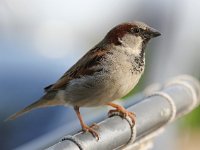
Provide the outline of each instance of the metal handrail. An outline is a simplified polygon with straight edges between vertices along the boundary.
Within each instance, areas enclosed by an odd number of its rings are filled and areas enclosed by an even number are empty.
[[[191,111],[200,104],[200,85],[199,81],[194,78],[190,76],[183,75],[175,78],[171,80],[160,86],[160,89],[150,88],[143,93],[145,96],[140,101],[135,104],[128,107],[127,109],[135,113],[137,117],[136,126],[133,127],[128,117],[124,119],[117,114],[113,114],[113,116],[106,119],[99,123],[98,122],[99,128],[96,129],[100,136],[99,142],[89,133],[85,132],[81,132],[76,134],[72,136],[66,136],[65,139],[46,149],[49,150],[101,150],[124,149],[131,149],[138,150],[143,143],[148,147],[149,142],[152,138],[161,133],[162,130],[167,124],[172,122],[178,118],[183,116]]]

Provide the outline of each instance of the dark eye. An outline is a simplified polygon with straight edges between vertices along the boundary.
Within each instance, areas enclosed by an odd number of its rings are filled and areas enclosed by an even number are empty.
[[[140,29],[136,27],[135,27],[131,29],[131,32],[134,33],[139,33],[140,31]]]

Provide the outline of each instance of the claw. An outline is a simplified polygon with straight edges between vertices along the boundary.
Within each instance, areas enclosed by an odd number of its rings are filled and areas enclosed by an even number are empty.
[[[99,126],[99,125],[95,123],[94,123],[89,127],[93,128],[97,128],[98,130]]]
[[[110,114],[117,112],[121,114],[120,115],[124,118],[128,117],[126,116],[130,117],[131,121],[132,121],[133,125],[135,125],[136,115],[132,112],[127,111],[125,108],[119,105],[112,103],[107,103],[107,105],[111,106],[117,109],[111,110],[107,113]]]
[[[99,134],[91,127],[96,126],[98,125],[94,124],[93,125],[89,127],[90,126],[84,125],[82,128],[82,130],[86,132],[90,132],[97,140],[98,142],[99,138]]]

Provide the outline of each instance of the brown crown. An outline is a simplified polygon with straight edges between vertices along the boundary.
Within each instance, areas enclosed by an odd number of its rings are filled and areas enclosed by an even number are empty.
[[[116,45],[120,45],[121,43],[119,42],[119,38],[121,38],[126,34],[130,32],[131,28],[134,28],[132,27],[137,26],[132,24],[126,23],[119,25],[115,27],[109,31],[105,38],[107,39],[105,40],[109,43],[112,43]]]

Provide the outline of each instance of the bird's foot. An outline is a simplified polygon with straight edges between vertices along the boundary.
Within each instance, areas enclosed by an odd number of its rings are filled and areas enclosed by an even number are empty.
[[[126,116],[130,117],[131,121],[132,121],[133,125],[135,125],[136,119],[136,115],[132,112],[130,112],[123,107],[119,105],[118,105],[115,104],[111,106],[117,109],[111,110],[108,112],[109,115],[115,113],[115,112],[120,113],[120,115],[124,118],[128,117]]]
[[[82,130],[86,132],[90,132],[97,140],[99,140],[99,136],[98,133],[92,128],[94,127],[98,128],[98,125],[94,123],[94,124],[91,125],[93,126],[87,126],[83,121],[82,117],[80,113],[79,108],[78,106],[75,106],[74,109],[76,113],[78,118],[79,118],[80,123],[82,127]]]
[[[98,128],[99,126],[98,125],[94,123],[95,124],[90,125],[92,126],[87,126],[85,123],[82,127],[82,130],[86,132],[90,132],[97,140],[99,140],[99,136],[98,132],[93,129],[93,127],[94,127]]]

